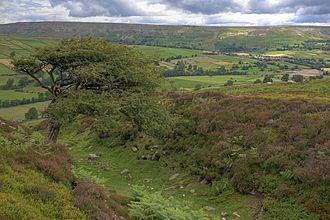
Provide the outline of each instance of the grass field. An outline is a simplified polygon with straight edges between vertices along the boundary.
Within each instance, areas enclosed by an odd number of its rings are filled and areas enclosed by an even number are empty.
[[[229,80],[230,80],[234,81],[234,85],[236,85],[253,84],[256,79],[260,79],[263,77],[257,76],[253,76],[249,75],[243,76],[235,76],[227,75],[225,76],[189,76],[175,77],[171,77],[164,79],[161,85],[162,90],[163,89],[170,89],[177,88],[175,89],[188,88],[188,89],[195,88],[198,84],[202,87],[215,87],[224,86],[225,83]]]
[[[38,102],[40,103],[36,103],[30,104],[17,106],[13,107],[5,108],[0,108],[0,117],[1,117],[8,120],[24,120],[25,118],[25,114],[30,108],[35,107],[36,107],[39,112],[44,111],[48,105],[50,103],[48,102]]]
[[[197,50],[182,49],[174,48],[159,47],[149,46],[136,46],[134,47],[138,49],[137,50],[147,55],[154,56],[161,58],[166,58],[179,55],[191,57],[193,55],[197,54],[201,54],[201,51]]]
[[[14,35],[0,35],[0,59],[9,58],[11,53],[14,52],[18,55],[26,55],[30,54],[35,51],[35,48],[41,47],[54,44],[59,41],[58,40],[53,38],[31,37],[22,36]]]
[[[0,64],[0,75],[10,75],[15,74],[15,71],[14,71],[8,67],[2,64]]]
[[[0,100],[13,100],[18,99],[20,100],[25,98],[28,99],[34,98],[38,97],[38,94],[34,93],[21,92],[17,92],[13,90],[0,90]]]
[[[226,87],[220,87],[216,90],[227,94],[244,95],[248,96],[268,98],[273,99],[300,99],[313,101],[315,102],[330,103],[330,78],[326,77],[325,79],[319,80],[315,80],[302,83],[292,83],[284,84],[286,83],[281,83],[270,85],[256,85],[252,86],[246,85],[242,86]]]

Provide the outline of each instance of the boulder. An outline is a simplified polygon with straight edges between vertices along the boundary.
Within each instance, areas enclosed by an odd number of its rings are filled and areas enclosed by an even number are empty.
[[[125,169],[121,171],[121,175],[129,174],[131,172],[127,169]]]
[[[99,158],[103,155],[100,153],[92,153],[88,155],[88,159],[90,160],[94,160]]]
[[[214,207],[208,206],[206,206],[205,205],[204,210],[211,212],[215,211],[216,209]]]
[[[177,178],[177,177],[181,174],[177,173],[173,175],[169,178],[169,180],[173,180]]]

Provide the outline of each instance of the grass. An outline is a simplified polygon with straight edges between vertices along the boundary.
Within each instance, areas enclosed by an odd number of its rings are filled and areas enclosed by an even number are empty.
[[[13,70],[6,66],[2,64],[0,64],[0,75],[11,75],[16,73],[13,71]]]
[[[161,85],[162,90],[163,89],[169,89],[178,88],[176,89],[185,88],[189,88],[187,89],[195,88],[198,84],[202,87],[215,87],[224,86],[224,85],[228,80],[232,80],[234,81],[234,85],[253,84],[253,82],[257,79],[262,78],[259,76],[252,76],[248,75],[244,76],[228,75],[225,76],[190,76],[174,77],[166,78]]]
[[[217,90],[227,94],[242,95],[267,98],[276,99],[299,99],[308,100],[316,102],[323,102],[330,103],[330,86],[329,88],[330,82],[330,78],[327,77],[321,80],[315,80],[302,83],[291,83],[285,84],[285,83],[269,85],[260,85],[248,86],[250,85],[242,86],[235,86],[230,88],[226,87],[218,88]]]
[[[18,100],[25,99],[23,98],[29,99],[38,97],[38,95],[36,94],[24,92],[18,92],[14,90],[0,90],[0,100]]]
[[[36,107],[39,112],[44,111],[47,106],[48,106],[49,102],[41,102],[37,103],[29,104],[25,105],[21,105],[7,108],[0,108],[0,117],[1,117],[8,120],[24,120],[25,118],[25,114],[30,108],[35,107]]]
[[[177,56],[179,55],[191,57],[193,55],[197,54],[201,54],[201,51],[197,50],[184,49],[172,48],[161,47],[149,46],[134,46],[138,49],[137,50],[147,55],[154,56],[161,58],[168,58],[173,56]]]
[[[27,36],[11,35],[0,35],[0,58],[3,59],[7,59],[9,58],[11,53],[15,51],[16,55],[21,56],[28,55],[34,52],[36,48],[54,44],[59,41],[58,40],[53,38],[31,37]]]
[[[159,161],[137,160],[137,154],[128,147],[119,146],[114,148],[108,148],[106,143],[102,143],[92,142],[93,138],[87,132],[73,135],[72,133],[65,131],[66,135],[62,136],[62,140],[70,146],[74,161],[74,170],[77,175],[82,178],[92,179],[98,183],[103,185],[108,188],[116,190],[120,194],[128,196],[132,196],[132,185],[144,186],[151,192],[158,192],[167,198],[172,198],[183,203],[188,203],[192,208],[197,210],[206,206],[210,206],[216,208],[215,215],[220,216],[221,212],[226,212],[231,213],[237,211],[243,217],[240,219],[251,219],[253,214],[254,209],[250,205],[253,196],[241,195],[235,192],[230,193],[217,197],[211,196],[208,192],[210,191],[210,187],[204,184],[197,182],[196,179],[183,170],[173,170],[165,166]],[[103,156],[95,162],[92,162],[87,159],[90,153],[101,153]],[[127,179],[127,176],[120,173],[125,169],[128,169],[133,179]],[[168,179],[177,172],[180,173],[179,178],[172,180]],[[196,193],[191,193],[190,190],[195,190]]]

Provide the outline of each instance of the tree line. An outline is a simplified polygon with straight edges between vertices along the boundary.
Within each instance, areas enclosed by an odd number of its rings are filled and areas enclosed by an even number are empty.
[[[48,101],[51,100],[51,95],[47,92],[45,93],[38,93],[38,97],[34,97],[30,99],[28,98],[19,99],[9,100],[0,100],[0,108],[12,107],[15,106],[29,104],[40,102]]]

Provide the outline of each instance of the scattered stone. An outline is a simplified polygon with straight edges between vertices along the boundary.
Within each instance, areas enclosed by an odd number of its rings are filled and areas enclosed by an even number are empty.
[[[227,217],[228,215],[228,213],[226,212],[222,212],[221,215],[223,217]]]
[[[191,189],[190,192],[190,193],[195,194],[196,190],[195,192],[195,189]]]
[[[211,212],[215,211],[216,209],[214,207],[208,206],[206,206],[205,205],[204,210]]]
[[[130,171],[127,169],[125,169],[121,171],[121,175],[124,175],[129,173]]]
[[[125,177],[129,180],[132,180],[133,178],[131,174],[129,174]]]
[[[221,220],[226,220],[226,218],[222,217]]]
[[[89,154],[88,159],[90,160],[94,160],[99,158],[103,155],[100,153],[96,153],[92,154]]]
[[[173,175],[169,178],[169,180],[173,180],[177,178],[177,177],[181,174],[177,173]]]
[[[145,178],[144,181],[146,183],[150,183],[151,181],[151,179],[147,178]]]
[[[151,160],[155,161],[159,161],[161,156],[157,150],[153,155],[151,159]]]
[[[205,179],[203,179],[199,182],[202,184],[207,184],[207,180]]]
[[[137,152],[138,150],[138,148],[137,147],[133,147],[130,149],[134,152]]]
[[[231,213],[236,217],[238,218],[242,217],[236,212]]]

